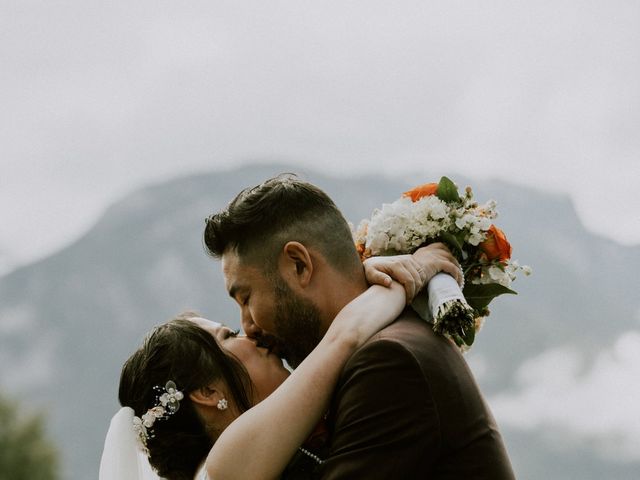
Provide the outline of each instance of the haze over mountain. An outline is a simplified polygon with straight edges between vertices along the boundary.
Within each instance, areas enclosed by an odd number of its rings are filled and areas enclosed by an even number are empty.
[[[636,273],[640,267],[640,247],[626,247],[588,233],[580,223],[569,199],[501,182],[481,182],[454,177],[459,186],[472,184],[478,200],[497,199],[500,215],[496,223],[505,230],[514,248],[514,258],[533,267],[534,275],[520,279],[513,285],[520,295],[498,299],[468,358],[502,429],[519,479],[603,478],[634,479],[640,466],[640,417],[632,401],[640,392],[640,303]],[[279,172],[294,170],[288,165],[263,165],[185,177],[139,190],[113,205],[85,236],[58,253],[0,278],[0,389],[49,411],[52,431],[65,455],[65,477],[75,480],[95,478],[108,421],[117,408],[117,386],[122,363],[137,346],[148,329],[185,309],[195,309],[205,316],[238,327],[238,309],[225,293],[219,264],[205,255],[201,239],[205,217],[223,206],[241,190]],[[447,172],[421,171],[412,176],[411,182],[378,177],[336,178],[308,171],[305,178],[325,189],[353,224],[370,215],[373,209],[395,199],[412,184],[436,180]]]

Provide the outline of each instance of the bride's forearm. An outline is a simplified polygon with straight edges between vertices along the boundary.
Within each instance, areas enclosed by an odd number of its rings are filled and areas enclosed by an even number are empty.
[[[367,341],[370,337],[397,317],[405,306],[404,289],[399,283],[393,282],[389,287],[374,285],[370,287],[363,293],[347,304],[338,314],[327,331],[322,342],[328,342],[334,339],[346,342],[352,342],[352,352]]]
[[[405,295],[403,287],[394,282],[391,287],[373,286],[344,307],[337,316],[319,344],[282,385],[266,399],[243,414],[230,425],[218,439],[207,460],[208,476],[217,480],[232,479],[271,479],[278,478],[297,449],[304,441],[328,408],[331,395],[343,366],[352,353],[363,344],[374,334],[398,316],[405,304]],[[238,451],[248,452],[239,462]]]

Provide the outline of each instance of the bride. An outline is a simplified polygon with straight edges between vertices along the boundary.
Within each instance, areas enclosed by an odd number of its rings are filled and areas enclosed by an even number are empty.
[[[322,443],[322,418],[328,407],[332,392],[343,366],[349,357],[372,336],[394,320],[413,296],[437,271],[446,271],[461,281],[461,274],[454,258],[442,244],[433,244],[419,250],[413,255],[371,258],[364,263],[367,280],[372,286],[342,309],[317,347],[292,373],[284,367],[279,357],[227,327],[194,314],[184,314],[152,330],[142,345],[123,365],[118,398],[123,407],[113,418],[106,438],[100,469],[100,480],[151,480],[160,477],[171,480],[216,479],[313,479],[313,469],[323,461],[315,449]]]

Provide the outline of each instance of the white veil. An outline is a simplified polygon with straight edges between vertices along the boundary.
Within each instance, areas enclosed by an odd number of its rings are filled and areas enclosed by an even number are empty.
[[[139,445],[139,441],[133,427],[134,410],[129,407],[123,407],[112,418],[106,437],[100,465],[99,480],[160,480],[159,476],[152,470],[147,457],[142,451]]]

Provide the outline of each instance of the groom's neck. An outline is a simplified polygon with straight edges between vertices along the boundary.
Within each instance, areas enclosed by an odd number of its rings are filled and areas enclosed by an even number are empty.
[[[349,277],[338,274],[332,279],[327,290],[327,294],[325,298],[325,303],[324,314],[322,319],[323,335],[329,327],[339,312],[344,306],[368,289],[368,285],[363,271]]]

